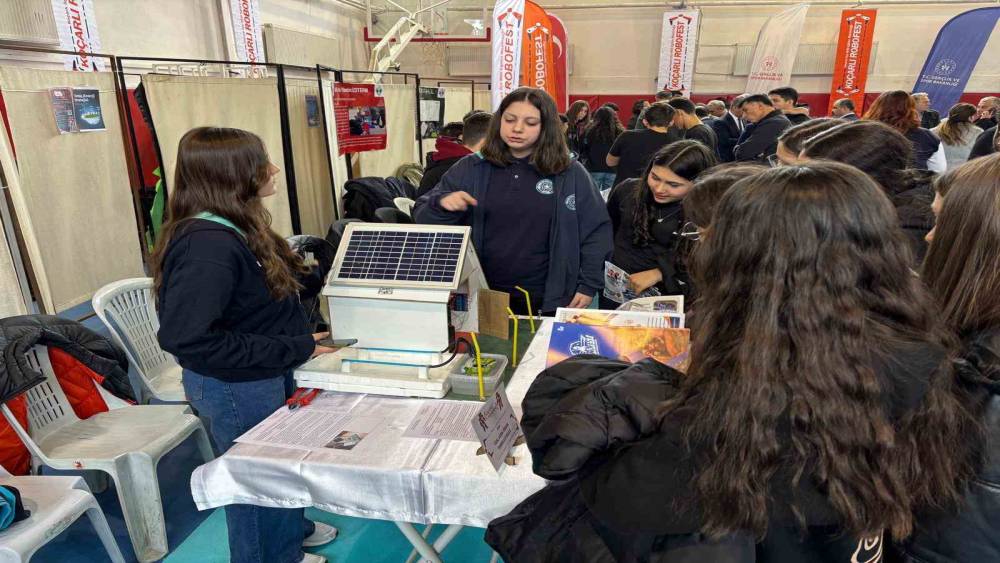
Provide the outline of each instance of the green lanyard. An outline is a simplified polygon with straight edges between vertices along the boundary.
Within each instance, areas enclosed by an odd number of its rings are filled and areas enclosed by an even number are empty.
[[[205,211],[194,216],[194,218],[208,220],[225,226],[235,231],[244,238],[246,238],[245,232],[228,219],[209,212]]]

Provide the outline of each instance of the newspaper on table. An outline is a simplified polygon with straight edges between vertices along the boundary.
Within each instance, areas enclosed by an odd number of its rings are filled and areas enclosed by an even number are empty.
[[[661,295],[659,291],[655,286],[647,289],[638,295],[630,289],[629,284],[630,275],[623,269],[608,261],[605,261],[605,272],[604,270],[605,283],[603,293],[604,297],[618,303],[623,303],[641,297],[648,297]]]
[[[597,326],[620,327],[671,328],[685,328],[685,314],[676,312],[643,311],[606,310],[558,308],[555,317],[555,322],[561,322]]]
[[[474,442],[479,441],[469,421],[475,417],[481,406],[479,402],[465,401],[434,400],[425,402],[402,435],[405,437],[431,439],[445,439]]]

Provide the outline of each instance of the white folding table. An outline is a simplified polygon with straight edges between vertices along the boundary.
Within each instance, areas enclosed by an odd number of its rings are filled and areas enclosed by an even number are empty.
[[[193,497],[200,511],[236,503],[283,508],[313,507],[339,515],[394,521],[424,560],[439,563],[440,553],[464,526],[485,527],[492,520],[503,515],[546,484],[544,480],[531,472],[531,458],[526,446],[517,446],[513,453],[519,462],[497,474],[486,457],[475,455],[479,444],[461,441],[402,437],[405,430],[425,400],[368,395],[354,408],[377,413],[384,418],[380,429],[352,450],[307,450],[245,444],[238,444],[217,459],[196,469],[191,480]],[[518,412],[529,385],[543,368],[553,321],[544,320],[506,387],[511,403]],[[412,523],[449,525],[432,546]]]

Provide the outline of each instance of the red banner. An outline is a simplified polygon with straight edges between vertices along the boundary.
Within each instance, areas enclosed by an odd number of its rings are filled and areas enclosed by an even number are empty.
[[[865,88],[866,84],[877,10],[871,9],[848,9],[842,11],[840,33],[831,87],[830,100],[827,112],[828,115],[837,99],[848,98],[854,102],[857,113],[861,114],[863,109]]]
[[[520,85],[543,89],[558,102],[559,96],[556,84],[555,58],[553,44],[552,23],[547,13],[535,3],[526,0],[523,29]]]
[[[555,54],[555,66],[556,88],[557,95],[555,98],[559,112],[564,114],[568,109],[569,104],[568,95],[568,40],[565,26],[561,19],[552,14],[548,14],[552,25],[552,31]]]
[[[367,84],[335,83],[333,101],[335,118],[337,126],[337,137],[339,154],[353,153],[385,149],[387,145],[387,126],[385,102],[380,85]]]

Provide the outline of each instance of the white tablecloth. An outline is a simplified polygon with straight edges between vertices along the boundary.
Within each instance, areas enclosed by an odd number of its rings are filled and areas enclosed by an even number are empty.
[[[221,457],[196,469],[190,481],[195,504],[202,510],[232,504],[250,504],[274,507],[314,507],[340,515],[426,524],[453,524],[484,527],[493,519],[507,513],[521,501],[544,486],[546,482],[532,473],[530,453],[523,444],[514,450],[519,465],[507,466],[499,476],[486,457],[474,455],[479,445],[471,442],[409,438],[401,436],[425,400],[368,395],[355,409],[374,408],[390,413],[381,431],[364,439],[373,441],[349,451],[333,450],[315,451],[237,444]],[[508,396],[517,411],[530,384],[544,367],[552,321],[547,319],[542,324],[507,386]]]

